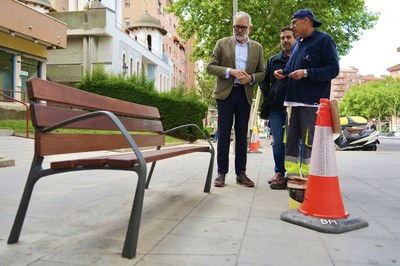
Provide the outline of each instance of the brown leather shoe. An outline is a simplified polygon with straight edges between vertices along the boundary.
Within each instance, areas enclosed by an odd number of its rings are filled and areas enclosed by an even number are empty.
[[[254,187],[254,182],[249,179],[245,173],[239,173],[241,174],[237,175],[236,180],[237,184],[244,185],[242,186],[249,187]]]
[[[284,177],[281,173],[277,172],[278,173],[274,173],[276,174],[268,180],[268,184],[270,184],[279,180],[283,178]]]
[[[270,184],[270,188],[272,189],[283,190],[287,188],[287,185],[288,179],[283,176],[280,176],[279,178]]]
[[[225,179],[226,175],[224,174],[218,174],[217,178],[214,181],[214,186],[217,187],[224,187],[225,183]]]

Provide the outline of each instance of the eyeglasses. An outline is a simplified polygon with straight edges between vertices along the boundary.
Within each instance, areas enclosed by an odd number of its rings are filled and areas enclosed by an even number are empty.
[[[292,27],[296,25],[297,21],[304,19],[306,18],[298,18],[300,19],[296,19],[292,20],[290,26]]]
[[[249,26],[234,25],[233,26],[234,30],[240,30],[244,31],[248,29]]]

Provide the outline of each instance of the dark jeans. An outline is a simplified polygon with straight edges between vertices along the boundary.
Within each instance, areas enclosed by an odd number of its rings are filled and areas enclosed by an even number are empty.
[[[247,157],[247,138],[248,124],[250,112],[250,106],[247,100],[244,86],[237,87],[233,87],[229,96],[224,100],[217,100],[218,112],[218,128],[219,134],[217,148],[217,170],[219,174],[227,174],[229,170],[229,157],[230,139],[233,122],[234,120],[235,142],[235,170],[236,174],[246,171]]]
[[[285,173],[285,168],[284,164],[285,158],[285,150],[284,137],[285,131],[286,115],[286,111],[270,111],[270,117],[269,121],[270,123],[271,133],[273,137],[273,155],[275,164],[274,171],[280,173],[284,175]]]

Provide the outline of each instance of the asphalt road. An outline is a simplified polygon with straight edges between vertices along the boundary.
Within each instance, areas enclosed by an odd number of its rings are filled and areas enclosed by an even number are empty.
[[[380,151],[400,151],[400,137],[379,137],[380,144],[378,146],[377,150]]]

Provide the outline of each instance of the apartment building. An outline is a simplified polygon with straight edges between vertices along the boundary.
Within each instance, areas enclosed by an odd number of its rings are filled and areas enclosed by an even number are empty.
[[[352,85],[357,85],[367,83],[375,80],[379,80],[382,78],[376,77],[373,75],[362,75],[358,73],[358,69],[354,67],[352,67],[348,69],[341,69],[338,76],[334,79],[332,80],[331,85],[331,99],[335,99],[339,102],[348,88],[349,89]]]
[[[121,26],[123,0],[67,0],[52,0],[60,11],[49,14],[55,18],[66,23],[68,27],[67,38],[68,44],[66,49],[62,51],[50,51],[47,66],[48,78],[56,82],[72,85],[81,80],[84,74],[92,71],[96,65],[102,65],[108,73],[128,75],[144,74],[148,80],[154,80],[157,91],[168,91],[172,88],[169,81],[172,77],[173,67],[171,59],[159,53],[162,48],[162,42],[156,40],[162,40],[163,29],[157,20],[149,26],[145,22],[137,28],[128,31]],[[153,43],[153,49],[149,49],[132,36],[136,34],[140,35],[146,31],[152,31]]]
[[[398,65],[395,65],[391,67],[387,68],[387,71],[389,71],[390,76],[394,78],[400,78],[400,64],[396,64]],[[399,53],[400,51],[400,46],[398,49]]]
[[[171,82],[171,86],[174,87],[180,84],[184,84],[187,89],[195,88],[195,64],[189,61],[189,56],[193,51],[193,43],[191,39],[186,43],[183,42],[181,37],[176,33],[179,21],[178,18],[171,14],[166,13],[165,10],[168,4],[172,4],[174,0],[159,0],[155,1],[137,0],[123,0],[122,13],[123,18],[122,21],[123,27],[128,30],[132,25],[136,25],[138,19],[146,13],[160,21],[161,25],[166,31],[166,33],[163,37],[163,44],[161,53],[172,59],[173,65],[173,73]],[[137,36],[137,41],[146,45],[149,46],[147,36]]]

